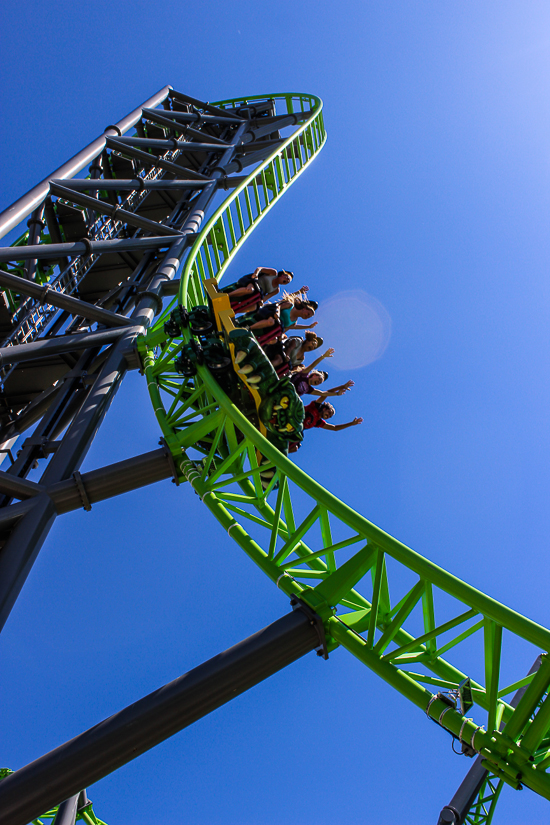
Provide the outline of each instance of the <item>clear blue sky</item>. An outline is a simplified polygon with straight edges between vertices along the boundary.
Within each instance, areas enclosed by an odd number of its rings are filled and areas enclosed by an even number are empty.
[[[320,157],[266,219],[233,264],[235,278],[259,264],[292,269],[323,300],[343,290],[363,289],[380,301],[392,319],[392,337],[383,358],[366,368],[332,375],[356,380],[354,391],[337,403],[341,421],[362,414],[364,425],[336,434],[313,432],[298,458],[304,469],[384,529],[472,584],[544,625],[548,625],[550,447],[549,420],[550,297],[548,223],[550,163],[550,7],[544,2],[396,2],[208,2],[40,2],[4,3],[2,66],[2,208],[166,83],[205,100],[284,91],[309,91],[324,98],[329,139]],[[289,608],[285,599],[212,521],[190,490],[166,482],[58,519],[2,635],[2,764],[17,768],[280,616]],[[98,815],[111,825],[263,825],[434,824],[470,763],[452,753],[449,739],[418,711],[340,649],[326,663],[310,655],[89,790]],[[141,377],[128,376],[85,463],[84,470],[155,448],[159,434]],[[524,825],[548,819],[548,804],[530,792],[504,789],[495,824]]]

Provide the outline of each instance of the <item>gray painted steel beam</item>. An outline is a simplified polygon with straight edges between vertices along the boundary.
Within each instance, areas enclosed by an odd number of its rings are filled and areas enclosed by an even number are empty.
[[[0,492],[9,496],[12,496],[18,499],[23,500],[34,497],[44,492],[46,488],[42,485],[30,481],[13,475],[0,470]]]
[[[178,279],[176,280],[168,281],[163,284],[161,292],[162,296],[173,296],[178,295],[180,286],[180,280]]]
[[[131,251],[142,252],[163,247],[172,244],[174,235],[165,236],[159,236],[140,238],[83,241],[64,243],[44,244],[26,247],[6,247],[0,248],[0,262],[20,261],[35,257],[41,259],[57,259],[64,255],[72,257],[89,254],[116,253],[122,251]]]
[[[42,202],[49,192],[49,182],[52,178],[61,179],[70,178],[96,157],[105,146],[107,134],[122,134],[140,120],[143,108],[154,108],[167,98],[171,90],[171,86],[166,86],[116,124],[108,127],[103,135],[99,137],[51,174],[21,198],[14,203],[0,214],[0,237],[2,237],[19,223],[27,215]]]
[[[4,442],[19,435],[39,420],[55,400],[55,398],[62,388],[62,382],[49,387],[32,400],[14,419],[4,427],[0,434],[0,441]]]
[[[217,137],[204,133],[197,129],[193,128],[188,124],[184,126],[178,126],[177,121],[165,117],[159,114],[157,110],[148,110],[146,115],[147,119],[160,125],[169,128],[174,138],[176,133],[185,134],[185,137],[195,137],[201,142],[207,143],[209,142],[225,146],[229,146],[228,142]]]
[[[211,181],[176,179],[178,180],[155,180],[147,181],[142,178],[132,179],[122,179],[118,178],[109,180],[101,179],[99,190],[111,191],[138,190],[165,190],[169,191],[174,190],[197,189],[202,187]],[[74,178],[64,182],[64,185],[71,190],[80,191],[90,190],[97,191],[97,186],[89,179],[76,179]],[[50,183],[61,183],[54,180]]]
[[[311,651],[321,644],[316,617],[298,609],[190,671],[5,778],[0,784],[0,825],[24,825],[64,799],[78,793],[82,786],[94,783]]]
[[[243,120],[227,113],[224,115],[205,114],[197,112],[184,112],[168,110],[162,110],[162,118],[164,122],[176,121],[180,121],[184,123],[194,123],[198,125],[202,122],[214,124],[220,123],[237,125]],[[143,114],[148,120],[150,115],[157,117],[160,110],[152,109],[144,109]]]
[[[170,478],[177,480],[175,467],[170,451],[165,447],[81,474],[78,484],[74,476],[64,481],[53,484],[46,488],[42,485],[36,485],[43,489],[53,502],[58,515],[84,508],[85,509],[103,500]],[[15,504],[11,504],[0,509],[0,530],[8,528],[16,523],[31,510],[34,503],[30,498]],[[3,474],[18,482],[31,483],[10,474]],[[13,495],[13,489],[9,489],[8,495]],[[2,556],[0,550],[0,565]]]
[[[225,110],[213,105],[182,93],[170,88],[169,96],[171,99],[190,104],[195,107],[200,108],[216,116],[228,117],[233,113],[229,113]],[[242,122],[243,118],[237,114],[233,114],[233,120],[237,122]]]
[[[80,480],[86,499],[90,506],[100,501],[170,478],[175,478],[175,468],[169,448],[164,447],[82,474]],[[73,477],[51,485],[46,489],[54,504],[58,515],[84,507],[82,494]]]
[[[14,463],[9,469],[10,474],[25,477],[37,459],[44,454],[43,447],[45,443],[51,440],[53,431],[56,427],[70,405],[72,405],[75,394],[79,394],[82,402],[82,391],[90,392],[90,385],[85,389],[82,384],[82,379],[86,374],[99,348],[95,348],[83,351],[73,368],[67,372],[59,383],[59,390],[54,393],[46,412],[30,438],[25,439]],[[7,502],[0,500],[2,506]]]
[[[246,167],[264,160],[273,152],[277,144],[282,143],[282,138],[281,141],[277,141],[263,149],[245,154],[224,166],[227,175],[234,172],[240,172]]]
[[[26,514],[30,512],[33,507],[35,502],[34,499],[26,499],[26,500],[0,508],[0,531],[8,530],[20,521]],[[1,563],[1,552],[0,550],[0,565]],[[0,628],[3,626],[0,622]]]
[[[284,139],[280,138],[281,139],[263,139],[256,142],[252,140],[248,141],[243,141],[243,145],[239,147],[239,152],[244,154],[263,149],[269,149],[272,151],[282,143]]]
[[[183,126],[178,126],[178,121],[164,117],[158,114],[156,110],[148,110],[146,115],[147,119],[160,125],[169,128],[174,137],[178,133],[183,134],[187,137],[196,137],[200,142],[203,138],[210,142],[226,146],[229,145],[226,141],[208,134],[204,133],[197,129],[191,127],[189,123]]]
[[[0,365],[19,363],[53,355],[87,349],[89,347],[102,346],[111,343],[119,337],[127,327],[120,326],[109,329],[92,332],[78,333],[50,338],[43,338],[29,343],[0,348]],[[137,332],[142,331],[143,327],[138,327]]]
[[[121,221],[153,233],[157,235],[180,235],[179,230],[140,216],[133,212],[128,211],[117,205],[112,205],[53,182],[53,180],[50,185],[51,193],[68,201],[82,205],[92,209],[97,212],[108,216],[115,220]]]
[[[173,139],[149,138],[133,137],[128,137],[118,138],[117,143],[127,146],[131,146],[163,149],[167,151],[171,149],[195,152],[212,152],[219,151],[229,145],[224,141],[210,143],[205,140],[204,142],[195,142]]]
[[[35,299],[39,304],[46,304],[66,310],[73,315],[77,315],[108,326],[132,326],[131,320],[126,317],[57,291],[47,285],[41,286],[15,275],[0,270],[0,285],[19,294],[28,296]]]
[[[194,179],[208,181],[208,177],[186,167],[181,166],[171,161],[169,161],[120,142],[112,138],[106,138],[106,146],[128,156],[139,160],[148,167],[152,167],[161,168],[173,173],[184,179],[190,178]]]

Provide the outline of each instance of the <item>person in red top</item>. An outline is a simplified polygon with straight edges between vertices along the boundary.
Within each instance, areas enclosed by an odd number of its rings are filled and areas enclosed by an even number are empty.
[[[303,426],[304,430],[312,428],[321,428],[336,431],[342,430],[352,426],[355,426],[363,422],[363,418],[359,417],[354,418],[351,422],[337,425],[332,425],[326,422],[330,418],[335,414],[334,406],[326,401],[326,393],[305,406],[305,416]]]

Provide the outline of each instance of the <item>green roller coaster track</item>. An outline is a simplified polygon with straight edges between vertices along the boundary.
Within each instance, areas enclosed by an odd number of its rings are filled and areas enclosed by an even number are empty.
[[[271,445],[229,399],[206,366],[199,366],[195,378],[183,378],[174,368],[174,359],[192,336],[184,329],[180,338],[167,338],[164,323],[177,301],[189,308],[206,303],[203,281],[208,278],[220,279],[239,248],[265,215],[321,150],[326,139],[321,100],[307,94],[272,95],[280,112],[312,110],[312,115],[229,195],[200,231],[183,266],[180,294],[139,343],[153,408],[182,480],[188,481],[207,508],[231,537],[285,594],[300,598],[322,617],[330,649],[342,646],[456,738],[471,755],[480,754],[489,774],[466,821],[489,824],[504,781],[516,789],[524,785],[550,800],[550,694],[550,631],[464,582],[395,539],[334,496]],[[513,683],[503,684],[502,664],[519,643],[534,646],[533,656],[543,651],[540,669],[526,677],[519,671]],[[473,716],[456,700],[465,681],[472,688]],[[221,108],[256,101],[264,97],[218,101]],[[264,491],[259,473],[273,467],[276,473]],[[523,686],[526,690],[515,708],[510,704],[511,694]],[[466,671],[452,661],[457,661],[469,663]]]

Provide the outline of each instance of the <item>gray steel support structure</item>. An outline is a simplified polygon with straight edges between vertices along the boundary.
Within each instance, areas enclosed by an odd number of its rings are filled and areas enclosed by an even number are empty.
[[[76,474],[127,370],[139,364],[134,353],[136,338],[162,309],[165,284],[173,280],[219,186],[233,185],[227,172],[250,164],[251,154],[243,154],[252,142],[257,156],[272,151],[278,139],[278,128],[291,125],[306,115],[274,117],[270,100],[259,111],[242,110],[239,114],[218,109],[166,88],[115,125],[0,216],[0,234],[4,234],[31,210],[28,244],[1,249],[0,285],[13,297],[15,328],[0,345],[0,369],[4,382],[6,414],[0,427],[0,442],[6,442],[36,423],[34,434],[26,440],[6,474],[23,480],[37,462],[47,461],[40,483],[42,493],[25,498],[26,504],[13,504],[18,486],[0,483],[0,627],[4,623],[59,509],[47,491]],[[55,364],[62,376],[19,409],[10,399],[10,382],[20,388],[23,367]],[[92,283],[105,255],[116,255],[131,271],[123,283],[111,279],[113,288],[99,297]],[[28,278],[30,267],[37,277],[39,265],[52,267],[47,285]],[[40,243],[45,204],[51,243]],[[91,180],[69,180],[91,161]],[[31,327],[29,317],[40,317],[40,306],[52,319]],[[75,237],[71,222],[80,223],[81,240]],[[136,135],[121,137],[132,126],[136,126]],[[121,167],[132,174],[113,178]],[[195,126],[179,120],[180,116],[195,121]],[[207,119],[197,123],[199,108]],[[72,369],[63,367],[63,360],[72,362]],[[90,331],[90,324],[98,324],[98,331]]]
[[[309,112],[277,116],[271,100],[235,109],[222,109],[165,87],[88,145],[0,215],[0,239],[20,224],[22,236],[13,246],[0,247],[0,456],[7,455],[15,439],[26,434],[10,466],[5,460],[0,471],[0,629],[4,625],[56,517],[77,508],[89,510],[96,502],[164,479],[179,481],[170,451],[162,444],[151,452],[81,474],[79,469],[128,369],[140,368],[135,342],[177,292],[177,275],[219,188],[228,189],[243,183],[238,173],[267,157],[283,139],[279,131],[308,117]],[[83,806],[81,788],[99,777],[85,757],[73,755],[77,779],[58,784],[70,771],[57,767],[53,773],[32,773],[32,781],[17,798],[30,800],[28,809],[1,821],[26,822],[61,801],[56,825],[74,823],[77,809]],[[266,646],[266,655],[255,652],[244,669],[235,663],[238,693],[319,644],[318,636],[303,613],[294,613],[286,630]],[[213,701],[212,708],[235,695],[235,680],[228,669],[214,678],[225,698]],[[1,782],[0,794],[7,794],[25,774],[19,771]],[[155,743],[140,734],[130,747],[134,756]],[[151,729],[155,729],[162,712],[150,708]],[[26,478],[33,468],[43,469],[37,482]],[[171,733],[192,721],[193,713],[178,724]],[[129,751],[116,764],[127,762]]]
[[[75,810],[80,788],[92,784],[260,682],[323,644],[322,623],[311,611],[299,607],[272,624],[178,678],[10,775],[0,783],[0,825],[24,825],[66,799],[67,816]]]

